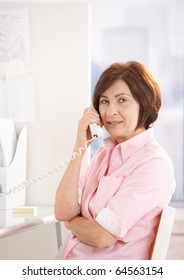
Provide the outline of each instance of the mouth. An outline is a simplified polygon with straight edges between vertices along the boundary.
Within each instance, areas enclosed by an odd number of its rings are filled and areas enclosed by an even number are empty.
[[[109,124],[107,125],[109,126],[113,126],[111,127],[119,125],[123,123],[123,121],[109,121],[105,123]]]

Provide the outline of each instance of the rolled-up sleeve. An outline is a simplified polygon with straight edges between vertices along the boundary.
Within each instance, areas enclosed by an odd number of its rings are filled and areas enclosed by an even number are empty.
[[[122,237],[123,227],[122,221],[118,215],[117,215],[108,208],[103,208],[100,212],[96,218],[96,220],[99,224],[105,228],[114,235],[120,238]]]

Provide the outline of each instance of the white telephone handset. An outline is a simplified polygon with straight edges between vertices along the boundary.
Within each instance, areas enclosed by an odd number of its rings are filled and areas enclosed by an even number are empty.
[[[93,123],[89,125],[90,131],[92,138],[102,138],[103,136],[102,128],[98,125],[95,123]]]

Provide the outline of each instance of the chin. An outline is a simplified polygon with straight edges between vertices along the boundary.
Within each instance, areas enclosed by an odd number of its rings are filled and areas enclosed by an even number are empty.
[[[128,138],[126,136],[118,135],[112,135],[111,133],[111,135],[113,138],[117,143],[121,143],[127,140]]]
[[[111,134],[112,137],[119,143],[121,143],[135,136],[134,134],[129,133],[125,134],[127,133],[123,133],[119,134]]]

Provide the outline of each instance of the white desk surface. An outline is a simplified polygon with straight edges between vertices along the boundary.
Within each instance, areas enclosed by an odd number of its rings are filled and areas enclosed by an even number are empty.
[[[55,219],[54,212],[54,207],[52,206],[36,206],[37,208],[37,214],[34,216],[19,214],[18,216],[12,213],[12,209],[4,210],[0,210],[0,238],[4,238],[10,236],[29,230],[37,227],[51,223],[57,223],[57,220]]]

